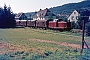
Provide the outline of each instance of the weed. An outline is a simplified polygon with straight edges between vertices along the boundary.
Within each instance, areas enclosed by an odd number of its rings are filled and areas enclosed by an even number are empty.
[[[52,55],[50,54],[54,54],[50,51],[46,51],[43,53],[47,56]]]
[[[27,52],[22,55],[24,56],[28,56],[30,54]]]

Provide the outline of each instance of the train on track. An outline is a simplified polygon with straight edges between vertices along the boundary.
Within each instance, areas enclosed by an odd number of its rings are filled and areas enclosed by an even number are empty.
[[[71,22],[67,22],[56,20],[58,21],[48,20],[16,20],[16,26],[23,26],[28,27],[37,28],[48,29],[61,30],[70,30],[71,28]]]

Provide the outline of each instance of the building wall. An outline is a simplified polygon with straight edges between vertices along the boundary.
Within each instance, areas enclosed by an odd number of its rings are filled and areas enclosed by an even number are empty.
[[[45,20],[45,18],[41,18],[37,17],[39,18],[33,18],[33,20]]]
[[[78,19],[80,15],[75,9],[72,14],[71,14],[68,19],[70,22],[74,22],[72,21],[77,22]]]
[[[35,20],[47,20],[52,19],[56,19],[56,16],[50,16],[52,17],[46,16],[43,18],[39,18],[41,17],[35,18],[32,19]]]

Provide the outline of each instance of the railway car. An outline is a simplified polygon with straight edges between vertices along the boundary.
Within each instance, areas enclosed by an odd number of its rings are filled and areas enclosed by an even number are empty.
[[[26,28],[27,24],[27,20],[20,20],[20,26],[25,26]]]
[[[20,26],[20,20],[16,20],[16,26]]]
[[[66,31],[70,31],[71,29],[71,22],[67,22],[62,21],[58,22],[57,26],[58,24],[58,29],[65,30]]]
[[[36,26],[37,28],[41,28],[44,29],[45,28],[46,30],[47,26],[47,21],[45,20],[37,20],[36,22]]]
[[[67,22],[61,21],[56,23],[58,23],[58,26],[57,27],[61,29],[63,29],[67,28]]]
[[[49,29],[55,29],[57,26],[57,22],[49,21],[48,26]]]
[[[66,30],[67,26],[67,22],[62,21],[58,21],[57,23],[57,27],[55,29],[62,31]]]
[[[34,27],[35,29],[36,25],[36,20],[28,20],[27,22],[27,26],[30,27]]]

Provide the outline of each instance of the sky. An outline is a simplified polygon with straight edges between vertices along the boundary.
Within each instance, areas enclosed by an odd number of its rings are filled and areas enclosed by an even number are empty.
[[[8,7],[10,5],[11,8],[14,13],[25,12],[23,13],[29,12],[31,12],[40,11],[38,10],[43,9],[53,7],[60,6],[67,3],[75,3],[83,1],[84,0],[0,0],[0,6],[3,7],[5,3]]]

